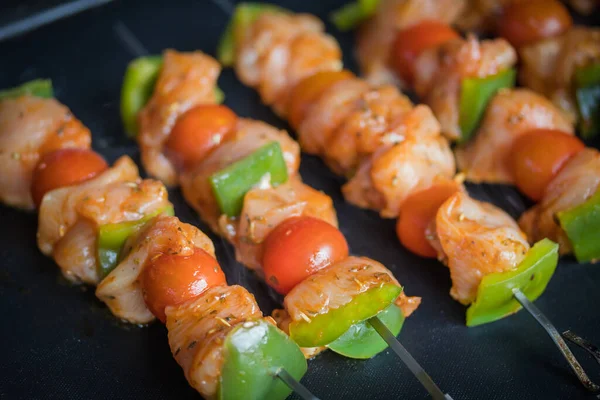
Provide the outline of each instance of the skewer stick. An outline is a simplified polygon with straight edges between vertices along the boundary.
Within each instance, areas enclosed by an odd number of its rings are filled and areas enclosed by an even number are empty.
[[[369,319],[368,321],[382,338],[398,356],[415,376],[429,393],[434,400],[452,400],[449,394],[444,394],[432,379],[398,340],[393,334],[383,323],[377,316],[376,316]]]
[[[291,389],[296,393],[304,400],[321,400],[315,396],[303,385],[298,381],[293,378],[285,369],[281,368],[276,372],[276,377],[280,379],[283,382]]]
[[[123,22],[120,21],[115,24],[113,28],[117,36],[130,53],[136,57],[146,56],[149,52],[137,38],[127,27]],[[284,369],[280,368],[275,375],[278,378],[285,383],[288,387],[294,391],[304,400],[321,400],[312,394],[307,388],[294,378]]]
[[[575,334],[573,331],[568,330],[564,332],[563,331],[562,336],[566,339],[582,348],[592,355],[600,365],[600,349],[588,341]]]
[[[558,331],[547,317],[526,297],[522,291],[517,288],[513,289],[513,294],[516,299],[545,330],[554,342],[564,357],[579,380],[586,389],[592,392],[600,391],[600,387],[590,380],[588,376],[569,348],[567,344],[560,335]]]

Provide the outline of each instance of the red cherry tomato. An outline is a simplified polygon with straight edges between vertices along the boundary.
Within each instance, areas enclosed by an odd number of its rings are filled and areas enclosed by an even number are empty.
[[[581,140],[574,136],[558,130],[540,129],[530,131],[519,136],[514,142],[508,159],[509,165],[514,177],[516,185],[520,191],[535,201],[540,201],[547,186],[569,159],[577,153],[586,147]]]
[[[278,292],[285,295],[294,287],[303,280],[314,273],[334,263],[342,260],[348,256],[348,246],[345,238],[339,230],[325,221],[311,217],[302,216],[287,219],[271,231],[264,242],[263,263],[263,268],[268,284]]]
[[[423,257],[434,258],[438,255],[435,250],[430,244],[426,237],[426,231],[433,219],[434,219],[439,208],[447,199],[455,193],[460,190],[460,185],[453,181],[444,182],[436,184],[426,189],[415,193],[410,196],[403,202],[397,222],[396,229],[397,235],[402,245],[412,252]]]
[[[417,58],[424,50],[438,46],[450,40],[455,39],[461,36],[447,24],[439,21],[431,20],[426,20],[398,32],[393,45],[392,54],[392,64],[395,68],[399,76],[408,84],[412,84],[414,77],[414,64]]]
[[[571,17],[566,7],[560,2],[556,0],[527,0],[512,3],[503,10],[503,14],[498,22],[498,34],[508,40],[513,46],[518,47],[535,42],[542,39],[557,36],[565,32],[572,26],[573,22]]]
[[[178,118],[165,144],[165,153],[178,169],[182,169],[192,167],[206,156],[209,152],[220,144],[235,128],[237,121],[237,116],[231,109],[222,105],[200,105],[189,110]]]
[[[47,153],[41,158],[33,172],[31,189],[32,197],[36,207],[39,207],[45,194],[50,191],[58,188],[73,185],[90,179],[109,168],[106,161],[97,153],[90,149],[66,148]]]
[[[216,259],[200,248],[196,248],[192,255],[187,256],[163,254],[152,260],[145,267],[141,276],[141,284],[145,303],[153,314],[164,323],[166,321],[165,308],[172,305],[176,305],[195,298],[211,287],[226,284],[225,276]]]

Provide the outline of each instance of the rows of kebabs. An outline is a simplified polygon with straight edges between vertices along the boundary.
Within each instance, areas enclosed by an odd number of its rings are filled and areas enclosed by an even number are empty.
[[[252,294],[241,286],[229,285],[218,263],[211,240],[197,228],[175,218],[165,185],[158,179],[141,179],[136,164],[126,155],[110,166],[91,147],[91,132],[53,97],[47,81],[34,81],[0,94],[0,159],[4,167],[0,179],[0,197],[7,205],[39,211],[38,249],[53,258],[69,281],[96,286],[96,296],[122,321],[144,325],[158,319],[167,325],[170,349],[189,382],[205,398],[238,399],[286,398],[291,390],[273,377],[281,367],[298,380],[307,371],[306,359],[328,348],[350,358],[369,358],[388,347],[365,320],[376,315],[397,336],[405,319],[420,305],[419,297],[407,297],[390,271],[372,258],[350,256],[346,240],[339,230],[331,198],[303,183],[298,173],[300,148],[285,132],[261,122],[236,116],[229,108],[216,104],[218,93],[215,84],[221,68],[215,60],[201,52],[185,53],[166,51],[164,57],[136,60],[129,69],[125,89],[138,78],[137,67],[156,68],[152,95],[138,115],[142,160],[148,171],[170,185],[180,182],[186,199],[213,230],[233,244],[238,260],[261,276],[284,297],[284,309],[273,312],[273,317],[263,316]]]
[[[347,357],[369,358],[386,347],[365,320],[377,314],[396,335],[404,320],[418,305],[421,299],[406,297],[390,271],[372,259],[349,256],[347,243],[338,229],[331,198],[303,184],[298,174],[299,146],[286,133],[261,122],[237,117],[230,109],[220,105],[216,82],[221,66],[206,54],[168,51],[161,57],[140,58],[129,66],[123,87],[122,106],[124,122],[139,142],[145,170],[155,179],[140,179],[137,168],[127,156],[110,166],[90,148],[90,132],[51,96],[45,82],[37,82],[0,94],[0,159],[8,172],[0,176],[0,198],[9,205],[40,210],[38,240],[40,251],[53,257],[68,280],[98,285],[96,294],[118,318],[134,323],[148,323],[156,317],[167,324],[171,349],[191,385],[207,398],[285,397],[289,391],[273,378],[272,366],[283,367],[299,379],[307,367],[296,343],[308,358],[327,347]],[[316,18],[255,4],[238,8],[238,13],[250,13],[228,31],[225,49],[243,82],[258,89],[264,102],[270,105],[296,129],[303,150],[321,155],[333,170],[350,178],[343,190],[346,199],[357,206],[376,209],[385,217],[399,217],[398,232],[402,244],[419,255],[439,257],[450,269],[453,282],[451,296],[470,307],[466,320],[470,326],[502,318],[518,309],[510,291],[517,286],[533,300],[542,293],[556,266],[558,246],[546,238],[530,248],[525,231],[533,242],[548,236],[559,243],[562,254],[581,249],[582,259],[597,257],[593,215],[600,172],[599,154],[572,137],[573,122],[543,96],[521,89],[501,91],[489,102],[501,111],[488,113],[479,124],[477,136],[493,143],[466,154],[488,153],[484,160],[495,159],[492,170],[516,180],[511,163],[529,165],[530,154],[536,155],[538,140],[525,141],[525,153],[510,151],[511,145],[529,131],[550,128],[568,153],[554,152],[547,171],[537,172],[522,168],[523,180],[544,184],[542,202],[527,213],[521,228],[509,215],[494,206],[469,198],[456,171],[442,117],[426,105],[414,105],[392,85],[370,83],[342,70],[339,48]],[[173,217],[163,181],[168,186],[180,184],[185,197],[211,229],[232,243],[238,260],[264,278],[266,283],[284,296],[284,309],[264,318],[251,294],[240,286],[228,286],[214,256],[213,244],[200,230]],[[473,54],[483,54],[483,44],[470,37],[477,49]],[[507,290],[488,292],[486,287],[500,284]],[[473,68],[487,64],[475,57]],[[251,367],[258,362],[267,366],[261,369]],[[518,161],[505,161],[509,153]],[[253,379],[239,378],[248,372]]]
[[[481,40],[472,34],[462,37],[449,25],[469,3],[461,0],[416,1],[389,0],[380,2],[374,16],[358,31],[358,54],[365,80],[343,69],[340,49],[334,38],[323,32],[323,24],[313,16],[293,13],[266,4],[240,5],[219,50],[219,59],[233,67],[242,82],[257,90],[262,100],[295,129],[304,152],[319,155],[333,171],[349,179],[342,189],[345,199],[356,206],[377,210],[383,217],[398,217],[399,240],[414,253],[441,258],[450,268],[453,279],[453,297],[468,305],[473,299],[474,289],[463,291],[457,285],[465,273],[454,268],[452,251],[465,255],[469,240],[449,241],[442,236],[443,216],[457,215],[468,225],[471,220],[455,201],[448,200],[447,187],[457,181],[451,143],[457,142],[454,148],[460,179],[476,182],[514,184],[537,204],[521,217],[514,236],[523,240],[496,241],[517,247],[528,238],[531,243],[547,238],[559,243],[561,255],[573,252],[581,262],[600,258],[597,209],[599,205],[600,155],[596,149],[586,147],[574,134],[577,123],[583,135],[591,136],[600,131],[600,28],[570,26],[570,16],[561,3],[554,1],[511,2],[497,25],[510,42],[502,38]],[[516,267],[523,256],[506,257],[506,252],[486,251],[486,266],[496,273]],[[520,74],[526,88],[514,88],[518,53],[534,52],[536,46],[552,48],[541,52],[544,56],[521,57]],[[415,105],[398,90],[398,85],[413,89],[425,103]],[[487,272],[477,272],[477,282]]]

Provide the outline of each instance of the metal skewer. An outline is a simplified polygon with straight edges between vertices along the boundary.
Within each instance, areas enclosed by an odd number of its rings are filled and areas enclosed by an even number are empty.
[[[121,40],[123,44],[135,57],[139,57],[148,55],[148,51],[144,46],[137,38],[127,27],[123,22],[120,21],[115,24],[113,28],[117,37]],[[315,396],[303,385],[288,373],[285,369],[279,368],[274,375],[300,396],[304,400],[321,400]]]
[[[588,390],[592,392],[596,392],[600,391],[600,386],[596,385],[588,376],[557,330],[551,322],[525,295],[521,290],[515,288],[512,293],[516,299],[535,319],[546,331],[558,348],[583,386]],[[598,356],[594,351],[598,352],[597,348],[568,330],[565,334],[567,338],[577,344],[589,351],[596,357]]]
[[[452,400],[449,394],[444,394],[427,373],[397,339],[393,334],[383,323],[377,316],[376,316],[369,319],[368,321],[382,338],[398,356],[415,376],[429,393],[434,400]]]
[[[321,400],[315,396],[303,385],[298,381],[293,378],[285,369],[282,368],[277,371],[276,376],[278,378],[283,382],[303,399],[306,400]]]
[[[571,342],[577,345],[585,350],[593,356],[600,365],[600,349],[588,341],[575,334],[573,331],[568,330],[564,332],[563,331],[562,336]]]

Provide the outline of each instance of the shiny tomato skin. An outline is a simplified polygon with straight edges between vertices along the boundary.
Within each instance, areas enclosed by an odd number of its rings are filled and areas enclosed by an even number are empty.
[[[391,58],[391,63],[402,80],[411,85],[414,80],[414,64],[418,56],[424,51],[431,48],[436,47],[448,41],[461,37],[456,31],[447,24],[439,21],[431,20],[426,20],[408,28],[398,31],[393,44]]]
[[[344,259],[348,256],[348,245],[343,235],[337,228],[322,220],[313,217],[301,216],[287,219],[272,230],[264,241],[262,262],[264,274],[268,284],[281,294],[285,295],[299,283],[319,270]]]
[[[420,256],[428,258],[434,258],[438,255],[427,239],[426,234],[428,228],[435,217],[439,208],[448,198],[461,189],[460,185],[453,181],[449,181],[436,184],[426,189],[417,192],[408,197],[402,204],[396,227],[396,233],[402,245],[412,252]]]
[[[225,276],[216,259],[205,251],[199,248],[195,248],[193,254],[187,256],[167,254],[162,254],[152,258],[145,267],[141,275],[141,285],[145,303],[153,314],[163,323],[166,319],[165,310],[166,306],[173,306],[195,298],[211,287],[226,284]]]
[[[557,130],[545,129],[539,129],[524,133],[515,140],[508,158],[509,166],[515,180],[515,184],[519,190],[533,200],[538,202],[542,199],[547,186],[570,158],[585,148],[584,143],[576,137],[568,133]]]
[[[516,47],[520,47],[546,38],[557,36],[565,32],[572,26],[573,22],[569,12],[565,6],[558,0],[529,0],[515,2],[507,6],[504,10],[498,22],[498,33]]]
[[[202,160],[215,148],[233,132],[237,123],[237,116],[232,110],[225,106],[221,105],[208,104],[194,107],[183,114],[177,119],[165,144],[165,153],[177,169],[181,170],[192,167]]]
[[[45,194],[50,191],[62,187],[74,185],[85,181],[91,179],[108,168],[106,161],[97,153],[90,149],[70,148],[66,148],[47,153],[41,157],[33,172],[31,189],[32,197],[36,207],[39,207]]]

